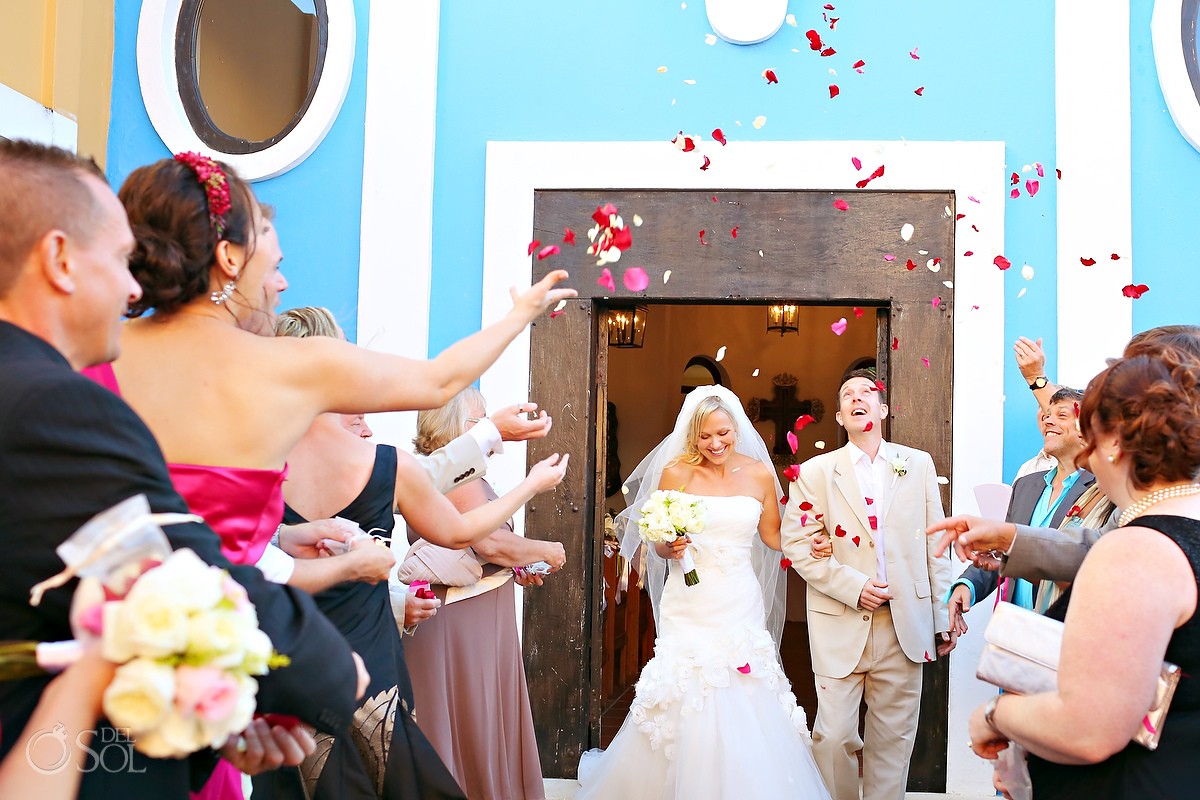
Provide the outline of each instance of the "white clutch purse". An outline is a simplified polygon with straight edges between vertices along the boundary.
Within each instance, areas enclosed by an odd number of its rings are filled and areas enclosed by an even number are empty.
[[[978,678],[1013,694],[1034,694],[1057,690],[1057,672],[1062,645],[1063,623],[1003,601],[997,605],[984,634],[985,644],[976,672]],[[1152,751],[1157,748],[1166,714],[1181,674],[1179,666],[1164,661],[1153,703],[1132,740]]]

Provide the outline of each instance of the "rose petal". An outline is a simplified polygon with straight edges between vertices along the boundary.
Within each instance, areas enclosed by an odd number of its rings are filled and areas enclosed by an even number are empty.
[[[571,246],[576,246],[576,240],[575,233],[568,227],[564,229],[563,242]]]
[[[823,46],[819,35],[815,30],[811,29],[805,32],[805,35],[809,42],[810,49],[814,51],[820,51]]]
[[[914,90],[914,94],[918,96],[923,96],[923,93],[925,89],[924,85]]]
[[[853,311],[856,317],[857,318],[861,318],[864,313],[863,309],[854,306]]]
[[[703,246],[709,246],[705,239],[706,230],[702,229],[698,233],[699,243]]]
[[[1019,176],[1017,172],[1012,172],[1010,176],[1010,185],[1014,186],[1018,185],[1020,180]]]
[[[1034,167],[1039,177],[1044,177],[1044,172],[1043,165],[1039,162],[1035,162]]]
[[[938,297],[933,297],[931,301],[932,308],[938,308],[942,302],[942,298]]]
[[[1013,188],[1010,193],[1010,199],[1014,199],[1020,196],[1020,190],[1017,188]]]
[[[915,270],[917,265],[912,259],[907,259],[906,264],[906,269],[910,271]]]
[[[798,417],[795,422],[793,428],[796,432],[801,430],[808,424],[815,422],[815,418],[807,413]]]
[[[831,47],[826,47],[820,51],[820,57],[828,57],[832,56],[836,54],[836,50]]]
[[[918,53],[919,47],[914,47],[909,53],[910,57],[915,60],[919,60],[919,57]]]
[[[869,420],[864,427],[864,431],[871,431],[873,428],[873,421]]]
[[[834,84],[830,84],[828,88],[830,100],[836,97],[840,94],[840,90],[838,86]]]
[[[541,246],[540,240],[534,239],[528,244],[527,249],[527,255],[532,255],[537,248]]]
[[[732,238],[736,239],[738,235],[738,231],[740,226],[734,226],[731,230],[731,234]]]
[[[737,672],[744,674],[749,674],[751,671],[751,666],[747,663],[742,666],[737,668]]]
[[[649,279],[645,270],[641,267],[631,267],[624,272],[623,277],[623,282],[626,289],[632,292],[639,292],[644,290],[648,287]]]
[[[706,154],[703,158],[703,162],[699,169],[702,171],[707,171],[711,163],[710,159]]]
[[[894,254],[884,254],[883,258],[887,262],[894,262],[896,258]]]
[[[780,567],[785,570],[791,567],[792,563],[790,559],[785,556],[780,559]]]
[[[1036,195],[1040,187],[1040,182],[1037,180],[1027,180],[1025,184],[1026,190],[1029,196],[1032,197]]]
[[[965,251],[964,250],[963,256],[966,257],[970,257],[974,255],[973,251],[969,250]]]
[[[814,507],[812,503],[807,501],[801,501],[798,506],[801,511],[811,511]]]
[[[553,319],[565,313],[566,312],[561,310],[557,310],[551,312],[549,316]]]
[[[869,515],[868,518],[869,526],[871,530],[878,530],[878,517],[875,515]]]
[[[768,85],[779,83],[778,79],[774,70],[768,68],[763,71],[762,75],[766,80]]]
[[[838,210],[842,211],[846,211],[849,209],[849,205],[843,198],[838,198],[833,201],[833,207]]]
[[[877,391],[884,392],[886,391],[886,387],[884,381],[880,380],[881,379],[876,379],[874,383]]]
[[[663,277],[663,281],[664,285],[668,282],[673,271],[669,269],[664,271]]]
[[[922,357],[921,360],[923,364],[926,368],[930,368],[930,362],[929,358],[925,357]]]
[[[853,64],[852,67],[854,69],[861,72],[862,68],[865,67],[865,61],[860,59]]]
[[[1088,267],[1095,265],[1096,261],[1089,257],[1081,257],[1080,262],[1083,266]]]
[[[897,351],[899,346],[898,337],[893,337],[891,348],[893,351]]]
[[[1002,255],[997,255],[994,259],[993,263],[1001,270],[1008,270],[1011,266],[1011,262]]]
[[[885,169],[886,168],[882,165],[872,172],[870,176],[865,179],[861,180],[856,183],[856,187],[860,189],[866,188],[866,187],[871,181],[883,176]]]
[[[853,538],[852,536],[852,541],[856,547],[860,546],[861,537],[857,535],[856,534]]]
[[[711,137],[717,142],[724,146],[728,143],[725,137],[721,128],[715,128],[712,132]]]
[[[1034,276],[1034,270],[1032,266],[1026,263],[1022,268],[1021,272],[1022,276],[1025,280],[1031,280]]]
[[[798,479],[800,470],[800,465],[796,464],[792,464],[784,470],[783,474],[786,480],[790,482],[794,482]],[[802,503],[800,507],[804,507]]]
[[[606,266],[602,271],[601,276],[596,281],[598,285],[611,291],[615,291],[615,283],[612,275],[609,269]]]
[[[1111,254],[1110,259],[1114,261],[1120,260],[1120,256],[1116,253],[1112,253],[1114,254]]]
[[[560,254],[560,248],[556,245],[551,245],[541,249],[536,257],[539,261],[556,254]]]
[[[845,537],[847,533],[843,527],[839,524],[835,526],[834,536],[839,537]]]
[[[795,454],[798,448],[798,440],[796,436],[792,431],[788,431],[786,434],[787,441],[792,453]]]
[[[904,223],[901,228],[900,234],[903,241],[907,242],[911,240],[915,231],[915,227],[910,223]]]
[[[856,157],[852,157],[851,160],[852,165],[854,166],[856,170],[861,170],[862,166],[862,163],[860,159]]]
[[[845,318],[841,318],[836,322],[831,324],[831,329],[836,335],[841,336],[847,328],[847,322]]]
[[[1135,284],[1131,284],[1123,287],[1122,292],[1124,296],[1136,299],[1141,297],[1145,293],[1149,291],[1149,287],[1145,284],[1133,285]]]
[[[752,124],[755,129],[761,129],[766,124],[767,118],[763,115],[759,115],[753,120]]]
[[[718,362],[722,361],[725,356],[727,350],[727,346],[721,345],[718,349],[714,360]]]

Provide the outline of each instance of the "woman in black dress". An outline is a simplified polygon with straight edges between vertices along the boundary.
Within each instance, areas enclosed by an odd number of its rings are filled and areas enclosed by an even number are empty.
[[[1196,616],[1200,567],[1200,420],[1200,361],[1180,350],[1165,346],[1158,353],[1116,360],[1089,384],[1080,412],[1080,428],[1089,445],[1080,457],[1109,498],[1123,509],[1117,530],[1107,534],[1091,548],[1070,591],[1047,614],[1066,621],[1056,692],[1027,696],[1001,695],[974,712],[970,724],[973,751],[991,759],[1012,740],[1027,748],[1034,798],[1182,798],[1195,796],[1200,778],[1200,619]],[[1163,723],[1159,748],[1153,752],[1130,740],[1147,721],[1163,659],[1180,665],[1183,675]]]

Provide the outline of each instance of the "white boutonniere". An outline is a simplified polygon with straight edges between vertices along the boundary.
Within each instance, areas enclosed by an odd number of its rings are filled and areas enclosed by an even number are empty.
[[[896,478],[902,477],[906,475],[908,470],[908,459],[898,456],[889,459],[889,464]]]

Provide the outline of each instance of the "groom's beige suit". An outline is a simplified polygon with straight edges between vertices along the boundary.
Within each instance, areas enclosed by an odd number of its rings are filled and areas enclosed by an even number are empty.
[[[813,731],[814,755],[834,800],[858,800],[858,767],[855,751],[864,744],[858,730],[859,707],[865,691],[867,706],[863,775],[863,800],[903,800],[919,707],[922,662],[936,660],[935,633],[949,630],[948,609],[941,600],[952,580],[949,556],[938,558],[932,554],[938,538],[925,536],[926,526],[944,517],[933,461],[929,453],[884,441],[880,446],[888,464],[869,509],[847,447],[805,461],[792,488],[782,523],[782,549],[807,584],[807,617],[813,668],[816,675],[818,709]],[[895,598],[872,613],[858,606],[864,584],[879,577],[878,547],[883,547],[888,592]],[[833,556],[818,560],[811,555],[811,538],[822,530],[831,536]],[[871,525],[872,509],[879,518]]]

